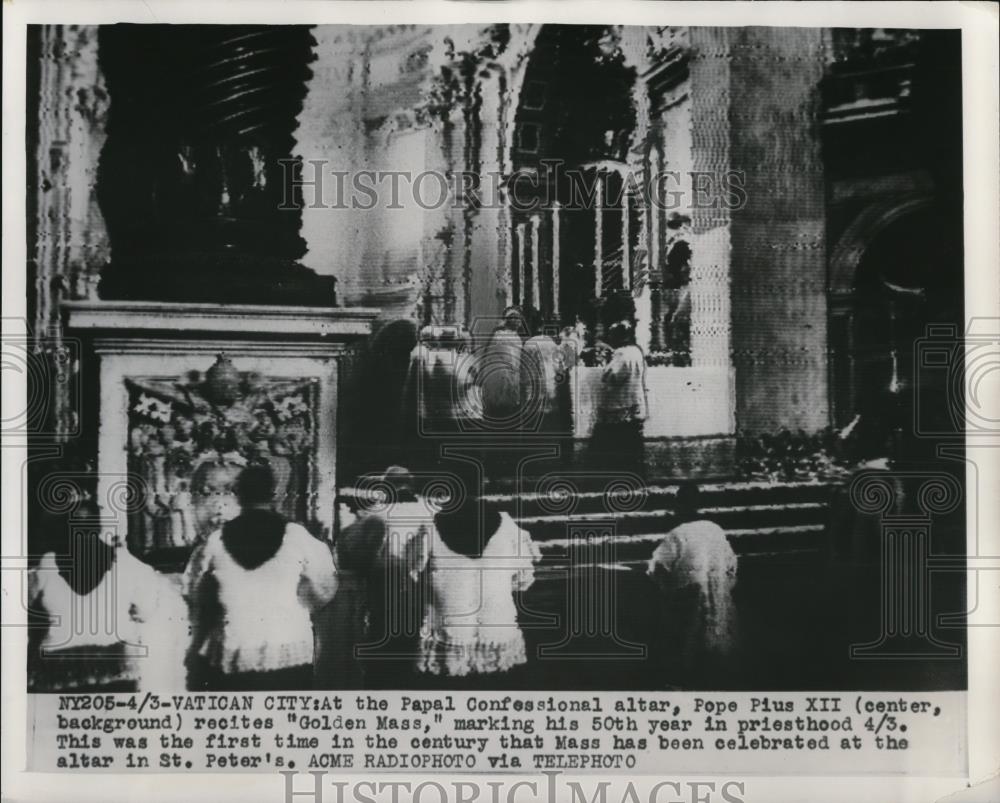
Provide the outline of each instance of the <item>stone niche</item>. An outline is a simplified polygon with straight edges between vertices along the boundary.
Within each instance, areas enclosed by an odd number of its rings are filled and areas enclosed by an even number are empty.
[[[99,370],[98,500],[114,499],[114,488],[128,487],[128,498],[110,515],[125,515],[126,540],[134,553],[146,557],[174,549],[186,549],[238,511],[232,487],[243,465],[265,462],[273,468],[277,484],[276,507],[324,539],[333,535],[336,485],[336,443],[339,358],[348,344],[368,335],[378,310],[363,308],[330,308],[108,301],[66,303],[68,331],[86,342]]]

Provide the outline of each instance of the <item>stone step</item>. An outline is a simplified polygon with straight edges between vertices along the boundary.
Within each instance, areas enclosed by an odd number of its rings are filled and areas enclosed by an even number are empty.
[[[580,562],[570,563],[555,556],[546,554],[547,550],[543,549],[543,560],[536,566],[535,573],[537,581],[565,581],[572,572],[587,572],[592,574],[596,570],[618,572],[645,572],[652,551],[658,543],[658,539],[653,539],[648,542],[643,542],[641,551],[637,542],[634,550],[630,550],[630,554],[612,562],[604,561]],[[758,565],[762,560],[772,563],[780,563],[792,566],[815,562],[820,553],[816,548],[789,548],[771,551],[740,552],[738,543],[736,551],[741,567]]]
[[[642,486],[638,481],[610,483],[606,477],[546,477],[536,483],[522,482],[523,493],[489,492],[481,497],[488,506],[509,512],[541,546],[545,554],[563,565],[629,564],[646,561],[656,545],[676,523],[674,509],[678,484]],[[823,546],[823,536],[833,484],[808,481],[794,482],[733,482],[701,484],[702,500],[701,514],[725,528],[737,554],[761,556],[819,551]],[[362,498],[364,494],[353,488],[342,489],[341,499]]]
[[[506,510],[537,539],[546,540],[572,528],[577,529],[592,525],[599,527],[612,523],[619,532],[627,533],[659,531],[665,532],[674,526],[674,508],[647,508],[633,511],[560,514],[527,514],[516,505]],[[700,509],[701,515],[728,530],[814,524],[825,522],[827,506],[819,502],[705,507]]]
[[[547,563],[558,566],[572,565],[577,566],[608,563],[647,561],[669,528],[646,532],[623,534],[619,529],[612,532],[594,533],[587,537],[559,537],[546,540],[537,538],[542,554]],[[727,529],[726,533],[735,552],[739,555],[755,555],[810,551],[817,552],[823,548],[823,536],[825,529],[824,524],[808,524],[768,527]]]
[[[518,494],[510,490],[499,492],[489,486],[482,499],[506,510],[517,509],[521,515],[528,516],[555,513],[616,513],[628,510],[644,510],[671,509],[678,489],[678,484],[645,485],[637,478],[623,477],[612,482],[605,478],[598,480],[585,477],[555,475],[538,481],[524,481]],[[703,506],[710,508],[727,508],[806,503],[827,504],[835,484],[803,481],[774,483],[748,482],[709,483],[700,485]],[[341,488],[340,497],[346,500],[364,498],[365,492],[357,487]]]
[[[526,518],[538,518],[550,515],[578,515],[598,518],[632,512],[668,510],[674,510],[676,495],[675,489],[651,489],[647,491],[615,490],[610,493],[567,493],[561,488],[546,496],[537,494],[509,495],[487,495],[483,497],[486,502]],[[767,505],[776,506],[806,504],[826,505],[825,498],[810,498],[806,495],[797,498],[789,496],[772,498],[764,495],[748,496],[732,496],[725,494],[704,494],[701,501],[704,509],[718,512],[740,508],[748,510],[764,510]]]
[[[597,472],[553,472],[540,477],[527,477],[520,480],[501,483],[487,482],[484,497],[496,499],[509,499],[517,495],[530,498],[551,495],[553,489],[570,489],[581,498],[601,498],[605,493],[626,488],[643,489],[647,496],[674,496],[680,484],[676,481],[663,481],[645,480],[633,473],[609,474]],[[808,499],[825,498],[838,481],[802,480],[733,480],[697,483],[703,497],[723,496],[736,502],[750,503],[764,497],[774,501],[804,501]]]

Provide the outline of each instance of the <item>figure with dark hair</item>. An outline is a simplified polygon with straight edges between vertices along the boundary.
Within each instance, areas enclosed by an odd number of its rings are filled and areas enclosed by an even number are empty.
[[[520,367],[521,375],[521,405],[525,415],[527,429],[534,432],[557,433],[565,428],[560,415],[560,382],[564,373],[561,350],[555,339],[544,332],[542,316],[536,312],[531,318],[530,338],[524,343]]]
[[[367,471],[386,464],[409,445],[408,440],[415,431],[416,402],[408,394],[407,381],[410,368],[411,354],[417,343],[417,327],[411,320],[400,319],[387,324],[373,335],[364,375],[363,393],[358,395],[355,405],[355,418],[363,423],[364,431],[355,432],[350,440],[352,449],[361,463],[359,470]]]
[[[356,688],[404,688],[411,684],[412,670],[423,613],[421,581],[410,576],[408,570],[413,561],[410,553],[429,527],[433,526],[433,505],[418,492],[412,474],[404,467],[391,465],[376,483],[385,497],[374,509],[362,513],[339,533],[335,545],[335,556],[340,583],[333,602],[324,613],[322,631],[317,624],[320,647],[317,663],[317,688],[339,689]]]
[[[523,338],[528,334],[525,314],[521,307],[513,306],[505,309],[503,322],[492,334],[489,340],[477,355],[476,378],[482,410],[480,424],[484,430],[493,434],[503,433],[503,437],[494,439],[491,444],[500,447],[488,449],[484,455],[490,480],[509,479],[515,474],[517,449],[520,443],[520,433],[524,423],[522,403],[522,366]]]
[[[643,474],[645,470],[643,432],[644,423],[647,417],[647,399],[645,358],[641,349],[635,342],[631,326],[625,321],[613,324],[608,331],[609,343],[614,350],[611,359],[602,372],[596,418],[592,436],[592,447],[595,465]]]
[[[695,483],[686,483],[679,486],[675,500],[675,525],[655,550],[648,564],[648,574],[660,590],[665,630],[660,641],[664,652],[664,673],[667,684],[688,688],[714,689],[725,683],[730,658],[736,644],[736,611],[732,594],[737,574],[737,559],[722,528],[703,516],[700,507],[700,490]]]
[[[516,424],[510,420],[516,416],[520,408],[520,369],[524,336],[528,333],[523,311],[518,307],[510,307],[505,311],[503,322],[494,332],[482,354],[478,373],[481,381],[484,415],[493,427],[516,428]]]
[[[190,606],[193,631],[191,650],[192,687],[233,691],[303,689],[312,688],[314,641],[311,615],[334,597],[337,581],[330,549],[301,526],[287,520],[274,510],[275,477],[268,466],[250,465],[241,472],[236,487],[241,513],[212,533],[192,555],[184,577],[185,595]]]
[[[691,287],[691,248],[685,240],[679,240],[670,248],[664,268],[664,279],[661,291],[665,309],[662,328],[665,350],[670,353],[670,364],[678,366],[691,366],[691,316],[692,310]]]
[[[425,326],[420,333],[420,339],[410,354],[410,364],[402,394],[402,405],[409,422],[408,432],[409,442],[396,452],[406,454],[408,460],[417,460],[419,469],[431,469],[439,463],[439,438],[461,432],[461,423],[468,415],[468,391],[472,380],[470,374],[472,359],[466,351],[469,339],[463,330],[454,326]]]
[[[524,634],[518,624],[516,596],[528,589],[534,580],[534,565],[542,555],[527,531],[520,528],[508,514],[488,507],[477,492],[482,480],[465,483],[465,492],[435,515],[432,527],[423,532],[411,551],[413,577],[424,574],[429,590],[416,665],[418,672],[453,689],[466,683],[489,675],[490,688],[516,687],[516,670],[527,662]]]
[[[28,604],[32,628],[29,634],[29,685],[33,691],[121,692],[149,689],[167,691],[184,689],[183,657],[187,639],[187,615],[181,596],[168,578],[132,555],[105,530],[97,507],[85,502],[68,514],[43,516],[39,522],[44,551],[28,575]]]

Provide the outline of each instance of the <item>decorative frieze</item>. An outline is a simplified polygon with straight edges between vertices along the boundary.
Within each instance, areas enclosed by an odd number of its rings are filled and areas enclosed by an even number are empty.
[[[34,287],[35,301],[34,332],[50,333],[59,323],[58,306],[62,299],[95,298],[97,274],[110,255],[107,231],[97,201],[97,171],[100,152],[105,140],[109,101],[98,59],[97,26],[47,25],[37,29],[38,67],[37,147],[28,165],[34,164],[36,174],[30,180],[36,191],[37,209],[29,225],[34,228],[34,251],[28,255],[35,263]]]

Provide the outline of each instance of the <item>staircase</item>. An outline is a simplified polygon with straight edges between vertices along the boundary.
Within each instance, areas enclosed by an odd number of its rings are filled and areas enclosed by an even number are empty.
[[[630,568],[646,561],[664,535],[675,525],[674,500],[678,485],[650,486],[640,493],[615,495],[613,491],[579,491],[572,500],[566,497],[557,513],[551,496],[535,493],[486,495],[484,500],[507,509],[539,544],[546,558],[563,555],[577,565],[589,553],[595,559],[602,556],[620,568]],[[807,558],[821,551],[832,486],[813,482],[758,483],[752,482],[728,482],[702,485],[702,514],[725,529],[735,551],[742,557]]]
[[[678,485],[668,481],[645,486],[635,477],[629,492],[629,474],[610,481],[606,476],[554,472],[546,477],[486,486],[483,503],[509,512],[539,545],[543,559],[535,566],[535,581],[519,601],[518,623],[524,630],[529,656],[530,689],[662,689],[665,681],[660,663],[671,647],[658,588],[646,572],[646,565],[657,545],[676,522],[674,506]],[[824,608],[824,536],[829,507],[838,485],[824,482],[701,482],[701,513],[724,528],[740,560],[734,596],[741,630],[754,647],[733,663],[739,688],[782,688],[801,679],[780,675],[779,668],[799,668],[815,650],[810,637]],[[341,499],[362,498],[356,489],[343,489]]]
[[[639,482],[606,484],[595,478],[588,482],[552,475],[540,481],[525,480],[519,493],[509,485],[504,489],[489,487],[481,499],[488,505],[508,512],[538,542],[547,566],[555,568],[600,563],[612,568],[633,569],[648,560],[659,541],[675,525],[674,500],[678,486],[674,484],[643,486]],[[782,561],[817,557],[823,548],[823,536],[833,484],[808,481],[768,482],[729,482],[701,484],[702,514],[724,528],[736,553],[745,559],[772,558]],[[339,495],[345,500],[359,497],[355,488],[344,488]]]

